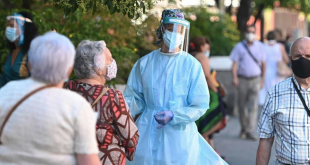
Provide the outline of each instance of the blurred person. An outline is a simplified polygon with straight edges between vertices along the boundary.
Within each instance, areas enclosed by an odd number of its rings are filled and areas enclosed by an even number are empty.
[[[304,37],[296,40],[293,44],[290,51],[290,57],[292,64],[293,76],[277,84],[269,90],[266,100],[264,108],[262,112],[258,126],[260,140],[256,160],[256,165],[267,165],[269,161],[273,143],[275,142],[276,165],[295,164],[305,165],[309,163],[309,152],[310,148],[309,143],[310,136],[309,131],[309,123],[310,115],[309,104],[310,100],[309,96],[310,86],[310,37]]]
[[[10,81],[23,79],[29,77],[29,73],[27,64],[28,60],[27,54],[30,46],[31,41],[38,35],[38,29],[34,22],[33,23],[33,18],[31,14],[27,12],[18,12],[20,13],[15,13],[11,16],[7,16],[7,21],[5,33],[6,38],[9,43],[9,53],[6,61],[4,67],[4,71],[3,75],[0,75],[0,88]]]
[[[275,40],[282,45],[283,49],[284,48],[286,52],[286,54],[289,54],[289,47],[291,46],[289,46],[287,38],[289,35],[286,35],[286,31],[285,30],[276,28],[274,31],[276,35],[276,39]]]
[[[245,39],[237,44],[231,52],[230,57],[232,59],[233,63],[232,67],[233,83],[237,88],[238,92],[238,103],[241,127],[240,138],[244,139],[257,140],[257,139],[254,133],[257,121],[258,101],[258,94],[260,89],[264,86],[265,70],[265,63],[266,55],[264,49],[264,45],[259,41],[255,40],[255,26],[251,25],[246,27],[245,32]]]
[[[219,84],[216,79],[216,71],[210,68],[209,58],[210,54],[210,42],[208,38],[202,37],[195,37],[191,40],[189,49],[191,54],[201,63],[204,74],[209,88],[210,100],[210,107],[205,114],[196,121],[196,123],[199,132],[210,145],[214,148],[213,137],[213,133],[217,132],[225,127],[226,122],[225,118],[226,112],[224,103],[218,89],[219,88]]]
[[[10,82],[0,89],[0,164],[68,164],[99,165],[98,151],[95,134],[95,121],[92,110],[88,102],[82,97],[74,92],[62,89],[65,80],[71,74],[75,55],[74,46],[68,38],[55,32],[49,32],[32,40],[28,55],[31,77],[24,80]]]
[[[285,49],[287,53],[288,56],[289,54],[290,48],[292,43],[292,39],[291,35],[288,34],[286,37],[286,41],[285,39],[286,42]]]
[[[190,23],[184,19],[184,15],[179,9],[167,9],[162,12],[161,23],[157,31],[158,44],[161,44],[161,48],[152,52],[138,60],[131,71],[125,91],[124,96],[129,105],[132,116],[137,118],[136,123],[140,133],[140,137],[134,161],[126,164],[142,165],[159,164],[193,164],[197,165],[204,164],[226,164],[207,143],[198,132],[195,122],[204,114],[209,107],[209,94],[206,81],[200,63],[192,56],[187,53],[188,37]]]
[[[287,65],[289,62],[289,60],[285,50],[283,46],[275,40],[276,38],[276,34],[274,31],[270,31],[269,33],[268,31],[267,38],[268,42],[265,46],[266,58],[266,69],[264,86],[261,90],[259,94],[259,105],[261,106],[264,104],[267,94],[268,91],[276,84],[285,79],[284,77],[278,74],[278,68],[280,64],[282,61]]]
[[[135,151],[139,137],[139,132],[129,112],[128,107],[121,92],[117,90],[108,88],[105,84],[108,81],[116,77],[117,70],[117,66],[115,61],[112,57],[110,50],[106,47],[106,43],[103,41],[94,41],[84,40],[78,45],[74,66],[74,73],[81,79],[69,81],[64,87],[76,92],[85,98],[92,106],[94,111],[98,114],[96,128],[97,141],[99,149],[99,155],[102,165],[122,165],[126,163],[126,156],[128,160],[133,160]]]

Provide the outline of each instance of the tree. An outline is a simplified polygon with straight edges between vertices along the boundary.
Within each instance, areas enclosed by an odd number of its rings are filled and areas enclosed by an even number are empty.
[[[238,30],[242,32],[246,26],[246,24],[253,12],[255,12],[255,23],[256,23],[258,19],[263,19],[263,11],[264,9],[269,7],[273,8],[274,7],[274,3],[279,2],[282,7],[285,7],[297,10],[305,13],[308,14],[309,10],[309,5],[308,0],[241,0],[240,2],[240,6],[238,10],[237,17],[238,26]],[[260,29],[263,30],[263,28]]]
[[[93,15],[84,13],[79,9],[65,17],[61,9],[55,9],[52,3],[32,0],[36,2],[30,5],[31,11],[26,9],[34,15],[34,22],[39,28],[40,35],[55,28],[58,33],[65,35],[72,41],[75,46],[80,42],[85,39],[98,41],[103,39],[106,43],[118,65],[118,69],[117,78],[107,82],[112,84],[117,83],[126,83],[128,76],[133,65],[140,56],[144,55],[152,50],[156,49],[155,42],[155,30],[159,23],[158,19],[154,17],[150,17],[143,21],[139,28],[138,25],[134,25],[131,19],[126,16],[124,16],[120,13],[110,14],[107,6],[102,6],[102,9]],[[2,8],[3,1],[0,0],[0,18],[0,24],[5,25],[0,30],[0,74],[3,74],[3,67],[6,61],[8,53],[9,53],[8,42],[5,38],[5,34],[6,16],[25,9],[22,8],[22,3],[11,4],[17,8]],[[74,74],[70,77],[74,79]],[[149,39],[145,37],[149,35]]]
[[[202,7],[196,7],[194,8],[190,8],[183,10],[187,18],[186,19],[190,21],[190,38],[198,36],[204,36],[208,37],[211,41],[211,55],[228,55],[234,46],[239,40],[239,31],[237,30],[236,23],[230,19],[229,15],[213,14],[209,13]]]
[[[130,19],[136,18],[136,19],[140,17],[141,15],[146,13],[146,10],[150,9],[157,0],[82,0],[84,1],[78,0],[53,0],[54,5],[59,8],[63,9],[65,14],[67,15],[74,12],[79,8],[85,13],[87,12],[91,12],[94,14],[102,9],[103,6],[107,6],[110,12],[110,14],[118,13],[122,13],[123,15],[127,15]]]

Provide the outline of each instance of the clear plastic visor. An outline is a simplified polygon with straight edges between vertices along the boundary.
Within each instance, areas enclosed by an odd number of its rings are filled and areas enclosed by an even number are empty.
[[[9,41],[14,42],[14,41],[24,37],[23,35],[24,33],[24,26],[25,22],[33,22],[30,19],[23,17],[17,14],[13,15],[15,16],[7,16],[6,19],[7,20],[6,23],[5,31],[6,37]]]
[[[168,50],[168,53],[173,53],[183,51],[187,53],[187,48],[188,43],[189,31],[188,27],[184,26],[184,25],[168,23],[164,23],[163,26],[163,41],[166,47],[165,51],[166,50]]]

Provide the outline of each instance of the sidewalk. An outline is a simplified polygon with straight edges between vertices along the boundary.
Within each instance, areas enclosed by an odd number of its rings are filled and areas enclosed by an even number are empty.
[[[224,156],[228,164],[233,165],[255,165],[256,163],[256,154],[259,142],[259,141],[244,140],[239,138],[240,128],[239,118],[237,117],[231,117],[228,122],[226,128],[218,134],[215,134],[214,138],[214,142],[216,150],[223,156]],[[273,147],[269,165],[274,165],[275,163],[274,149]]]

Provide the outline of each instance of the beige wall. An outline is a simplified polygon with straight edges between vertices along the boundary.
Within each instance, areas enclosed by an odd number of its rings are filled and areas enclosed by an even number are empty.
[[[283,35],[286,36],[286,34],[292,35],[295,39],[302,36],[306,36],[308,35],[307,31],[306,20],[298,11],[291,10],[284,8],[279,8],[279,7],[274,9],[274,28],[283,29],[284,33],[287,33]]]

